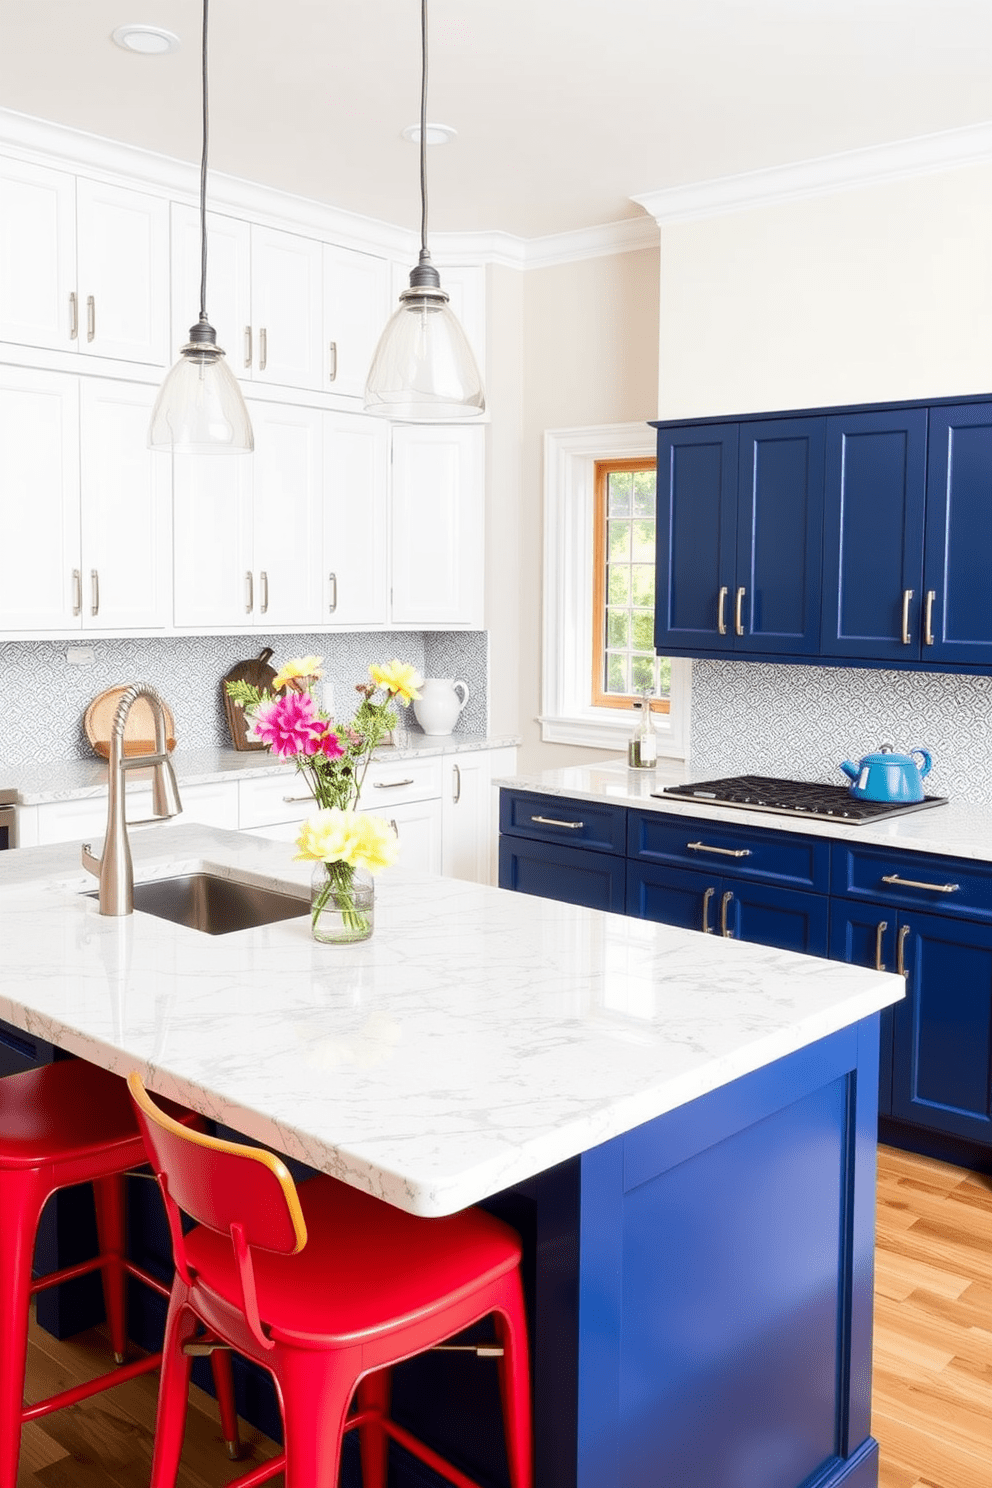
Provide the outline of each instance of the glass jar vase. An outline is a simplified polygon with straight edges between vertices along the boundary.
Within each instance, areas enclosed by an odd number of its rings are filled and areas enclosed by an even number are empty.
[[[374,916],[374,882],[371,874],[365,869],[338,862],[319,862],[315,865],[311,882],[311,917],[312,933],[315,939],[325,944],[350,944],[367,940],[373,934]]]

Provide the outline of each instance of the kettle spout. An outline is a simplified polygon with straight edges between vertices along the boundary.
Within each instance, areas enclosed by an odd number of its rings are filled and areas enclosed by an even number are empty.
[[[850,761],[843,761],[840,765],[841,770],[852,780],[857,780],[860,773],[860,766],[855,765]]]

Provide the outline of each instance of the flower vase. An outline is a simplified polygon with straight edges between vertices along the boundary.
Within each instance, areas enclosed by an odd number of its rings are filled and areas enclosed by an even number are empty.
[[[351,944],[369,939],[373,933],[374,915],[374,884],[372,876],[367,870],[341,861],[316,863],[311,882],[311,921],[313,938],[324,944]]]

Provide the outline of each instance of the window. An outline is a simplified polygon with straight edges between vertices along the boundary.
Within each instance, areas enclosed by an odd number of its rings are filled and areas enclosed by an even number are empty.
[[[656,656],[653,639],[655,584],[656,510],[656,469],[655,460],[596,461],[595,466],[592,619],[593,629],[591,695],[592,706],[630,709],[636,696],[649,688],[654,694],[652,710],[668,714],[671,673],[670,659]]]
[[[654,604],[641,603],[645,591],[639,586],[634,600],[634,578],[644,578],[641,554],[647,549],[639,536],[636,563],[631,531],[627,644],[619,644],[623,626],[617,621],[617,644],[612,646],[606,618],[610,609],[608,563],[603,564],[603,621],[597,621],[594,612],[597,468],[654,469],[655,431],[646,423],[547,432],[545,436],[544,605],[542,708],[542,740],[624,751],[635,722],[629,694],[614,691],[606,670],[607,658],[616,654],[631,671],[654,655],[650,639],[642,650],[646,613]],[[659,684],[669,672],[668,712],[656,717],[660,752],[671,757],[686,757],[692,663],[676,659],[659,665]],[[602,688],[593,688],[595,633],[601,625],[602,642]]]

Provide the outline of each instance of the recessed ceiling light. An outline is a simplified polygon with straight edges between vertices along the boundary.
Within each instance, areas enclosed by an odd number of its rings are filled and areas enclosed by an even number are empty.
[[[457,138],[457,130],[450,126],[438,123],[428,122],[426,130],[426,142],[429,146],[445,144]],[[420,145],[420,123],[405,127],[401,132],[403,138],[411,142]]]
[[[125,24],[116,28],[112,33],[112,40],[120,47],[129,51],[147,55],[159,55],[177,50],[180,45],[180,38],[172,32],[159,27],[143,24]]]

